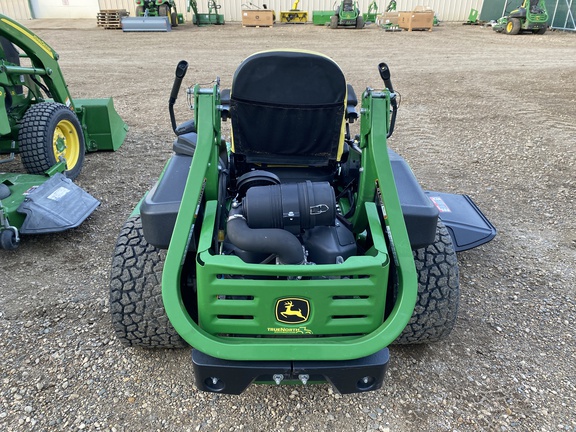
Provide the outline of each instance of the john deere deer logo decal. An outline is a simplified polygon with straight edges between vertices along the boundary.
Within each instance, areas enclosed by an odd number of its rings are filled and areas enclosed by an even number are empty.
[[[297,298],[284,298],[278,300],[276,304],[276,317],[277,321],[288,324],[299,324],[307,321],[309,317],[310,309],[308,300]]]

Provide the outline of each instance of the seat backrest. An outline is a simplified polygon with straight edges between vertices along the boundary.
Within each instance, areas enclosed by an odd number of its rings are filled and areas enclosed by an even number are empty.
[[[344,142],[347,87],[344,75],[338,65],[331,59],[323,55],[306,51],[265,51],[250,56],[239,66],[233,78],[230,100],[230,116],[232,124],[232,152],[243,155],[248,163],[281,164],[296,164],[314,166],[322,166],[340,158]]]

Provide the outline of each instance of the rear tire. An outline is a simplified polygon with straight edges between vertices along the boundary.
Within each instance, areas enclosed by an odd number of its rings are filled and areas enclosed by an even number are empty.
[[[26,112],[22,120],[18,138],[23,165],[30,174],[42,174],[62,159],[66,161],[66,170],[64,174],[69,178],[73,180],[80,174],[84,160],[85,146],[83,132],[79,121],[74,112],[64,105],[59,103],[43,102],[31,106]]]
[[[169,5],[165,4],[163,4],[158,6],[158,15],[160,16],[164,16],[168,17],[170,16],[169,13],[170,9]]]
[[[416,304],[411,318],[408,324],[394,343],[398,344],[414,344],[436,342],[445,339],[453,329],[457,317],[460,293],[459,284],[459,275],[457,259],[450,234],[442,222],[438,220],[435,242],[427,247],[414,251],[414,257],[418,278],[418,291]]]
[[[507,24],[505,29],[506,33],[512,35],[518,35],[521,29],[521,24],[519,19],[517,18],[510,18]]]
[[[149,244],[144,237],[140,215],[128,219],[122,228],[115,247],[110,278],[110,307],[112,322],[116,335],[125,346],[151,348],[182,348],[188,346],[172,326],[165,311],[162,300],[161,280],[166,251],[160,250]]]
[[[172,12],[171,15],[171,26],[173,27],[177,27],[178,25],[178,17],[176,12]]]
[[[330,28],[332,29],[336,29],[338,26],[338,16],[334,15],[330,17]]]
[[[357,18],[356,23],[356,29],[363,29],[365,26],[364,17],[359,15]]]

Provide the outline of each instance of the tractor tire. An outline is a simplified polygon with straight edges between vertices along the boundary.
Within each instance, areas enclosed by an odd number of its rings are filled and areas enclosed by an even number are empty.
[[[415,344],[435,342],[445,339],[453,329],[457,317],[460,293],[459,282],[459,273],[456,255],[450,234],[442,222],[438,220],[435,242],[427,247],[414,251],[414,257],[418,278],[418,291],[416,305],[409,323],[394,343],[399,344]]]
[[[519,19],[517,18],[510,18],[506,26],[505,30],[506,34],[515,35],[519,34],[521,29],[521,23]]]
[[[169,17],[170,6],[166,4],[163,4],[158,6],[158,16],[164,16]]]
[[[117,241],[113,257],[110,278],[110,308],[113,327],[118,338],[125,346],[149,348],[182,348],[188,346],[172,326],[165,311],[162,300],[161,280],[166,252],[151,245],[144,238],[140,216],[129,217],[122,228]]]
[[[137,6],[135,12],[135,16],[138,17],[144,16],[144,7],[142,6]]]
[[[334,15],[330,17],[330,28],[333,29],[337,29],[338,25],[338,16],[336,15]]]
[[[172,12],[171,15],[171,26],[173,27],[177,27],[178,25],[178,19],[177,12]]]
[[[22,162],[29,174],[42,174],[54,165],[62,160],[66,161],[66,170],[64,174],[73,181],[80,173],[84,162],[85,150],[85,143],[81,125],[75,113],[63,104],[50,102],[42,102],[31,106],[22,118],[18,138]]]
[[[363,16],[359,15],[357,18],[356,23],[356,29],[363,29],[365,26],[365,24]]]

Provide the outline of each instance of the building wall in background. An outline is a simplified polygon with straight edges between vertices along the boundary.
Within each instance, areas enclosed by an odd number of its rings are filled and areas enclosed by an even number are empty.
[[[98,0],[30,0],[33,16],[38,19],[49,18],[95,18],[99,10]]]
[[[8,16],[13,19],[20,20],[25,20],[32,19],[32,15],[29,6],[29,0],[0,0],[0,13]]]

